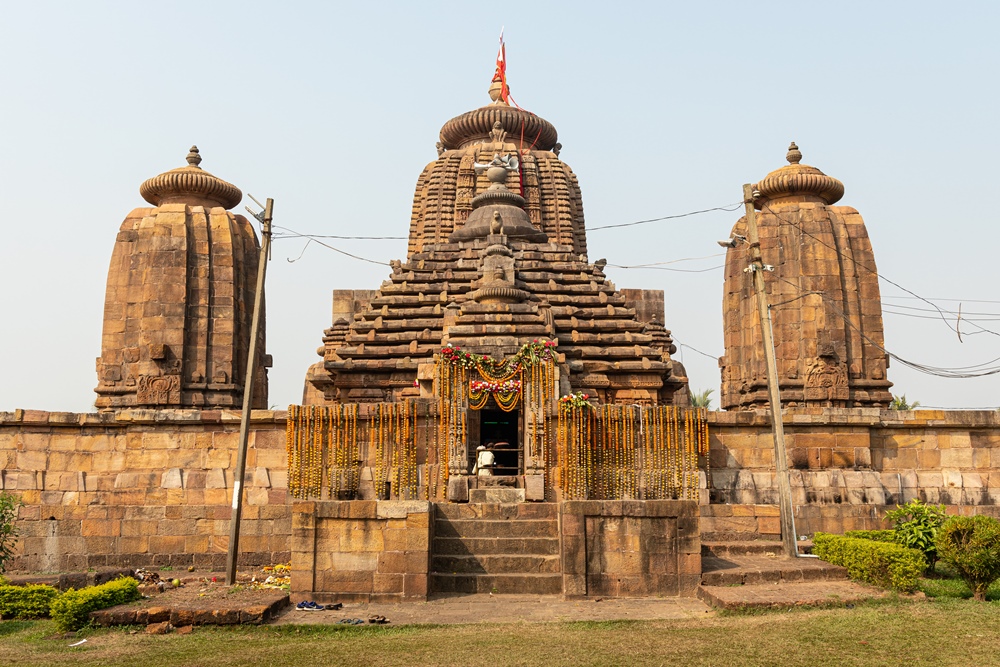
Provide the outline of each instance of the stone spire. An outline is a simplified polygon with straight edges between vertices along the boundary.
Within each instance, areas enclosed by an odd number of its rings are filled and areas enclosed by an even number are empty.
[[[770,173],[754,187],[761,193],[754,205],[762,211],[757,217],[763,260],[775,269],[764,273],[772,314],[781,398],[783,406],[886,407],[891,399],[886,372],[888,361],[883,350],[883,329],[879,288],[871,244],[861,215],[851,207],[833,205],[844,196],[844,184],[816,168],[801,163],[802,153],[793,141],[786,156],[788,164]],[[720,359],[722,374],[721,404],[724,409],[762,409],[768,402],[762,344],[751,282],[746,272],[746,246],[738,245],[727,252],[724,304],[725,356]],[[743,218],[733,227],[733,235],[746,237],[746,222]]]
[[[97,407],[106,409],[136,406],[237,408],[242,402],[259,247],[254,230],[245,218],[227,211],[242,200],[241,190],[203,170],[199,150],[192,145],[185,165],[144,181],[139,192],[154,207],[133,209],[121,226],[112,255],[107,284],[101,356],[98,360]],[[265,355],[261,354],[255,385],[254,407],[265,408],[267,393]],[[258,343],[263,351],[263,326]]]

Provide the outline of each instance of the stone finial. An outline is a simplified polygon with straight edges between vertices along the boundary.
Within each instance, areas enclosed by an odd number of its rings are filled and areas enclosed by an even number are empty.
[[[154,207],[166,203],[183,203],[194,205],[221,206],[226,209],[231,209],[242,200],[242,192],[235,186],[205,171],[199,165],[203,161],[197,146],[192,146],[186,158],[187,164],[149,179],[142,183],[139,190],[141,196]]]
[[[786,160],[791,164],[799,164],[802,158],[802,154],[794,141],[790,143],[788,151],[786,155]]]

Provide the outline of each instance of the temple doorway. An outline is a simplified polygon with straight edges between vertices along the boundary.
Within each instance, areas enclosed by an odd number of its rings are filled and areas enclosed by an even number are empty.
[[[520,410],[516,409],[508,412],[497,409],[484,408],[473,412],[469,416],[475,415],[478,419],[470,419],[470,436],[469,459],[470,471],[475,462],[476,446],[487,445],[494,454],[493,476],[515,476],[521,474],[523,464],[520,443]],[[475,426],[474,421],[478,421],[478,433],[474,430]]]

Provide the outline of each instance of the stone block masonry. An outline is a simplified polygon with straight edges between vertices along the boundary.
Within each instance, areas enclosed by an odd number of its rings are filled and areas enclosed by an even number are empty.
[[[801,535],[819,531],[840,533],[847,530],[884,528],[884,511],[914,499],[945,505],[950,513],[1000,515],[1000,416],[994,411],[945,411],[935,410],[893,411],[868,408],[794,408],[783,412],[797,533]],[[706,539],[778,538],[777,499],[770,420],[768,412],[709,412],[710,450],[710,505],[702,507],[702,532]]]
[[[240,413],[228,411],[178,410],[135,410],[82,414],[19,410],[0,413],[0,489],[19,495],[24,503],[17,523],[21,535],[8,568],[16,571],[49,572],[111,567],[194,566],[199,569],[222,569],[226,556]],[[248,475],[241,538],[240,566],[288,562],[291,513],[286,491],[285,412],[253,411],[247,463]]]
[[[695,501],[652,500],[648,501],[566,501],[561,504],[563,592],[566,597],[641,597],[694,596],[701,579],[701,548],[698,505]]]
[[[374,602],[427,600],[432,504],[426,501],[358,501],[297,502],[293,505],[292,526],[292,581],[293,601],[308,599],[324,602]]]

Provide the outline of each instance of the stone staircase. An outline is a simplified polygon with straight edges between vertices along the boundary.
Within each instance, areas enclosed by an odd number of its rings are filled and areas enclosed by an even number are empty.
[[[562,594],[562,585],[558,505],[554,503],[483,503],[451,504],[439,503],[435,508],[429,593],[442,594]]]
[[[702,542],[702,577],[697,596],[708,604],[726,609],[805,606],[824,606],[844,604],[880,596],[879,591],[849,581],[845,569],[814,558],[789,558],[783,554],[782,543],[773,541],[758,540],[754,541]]]

